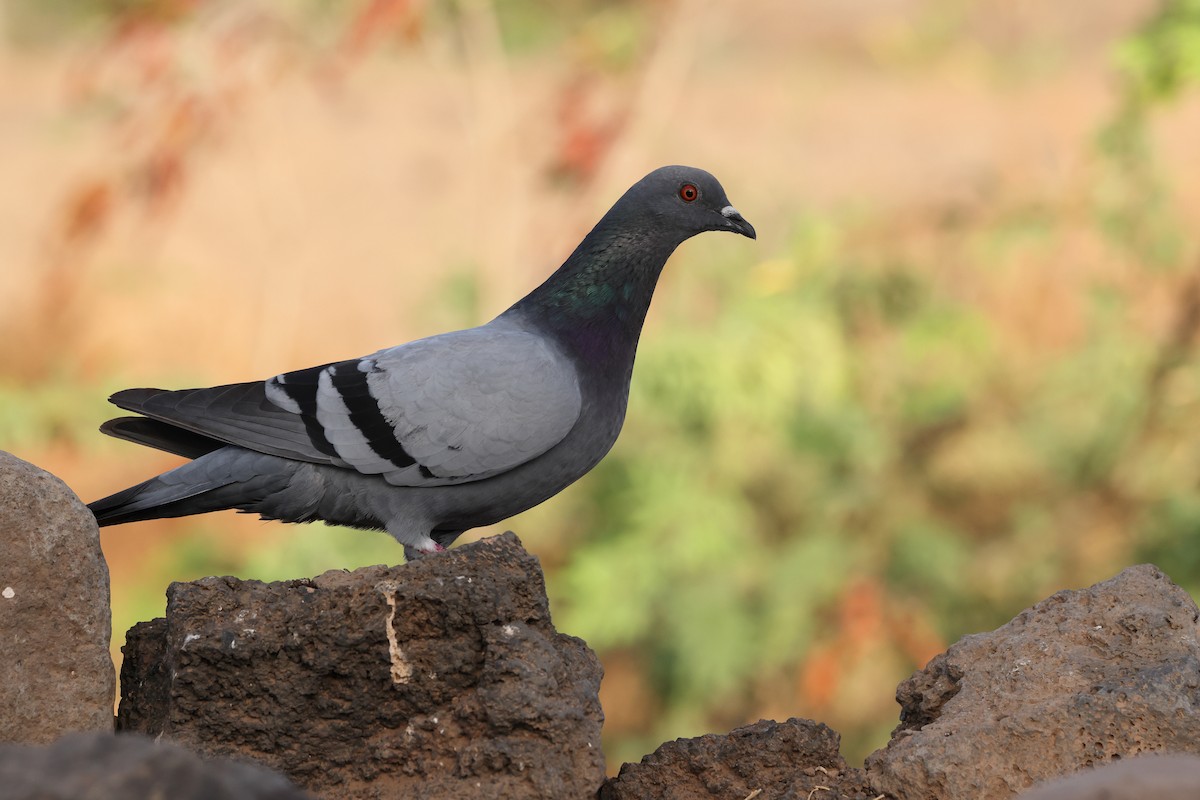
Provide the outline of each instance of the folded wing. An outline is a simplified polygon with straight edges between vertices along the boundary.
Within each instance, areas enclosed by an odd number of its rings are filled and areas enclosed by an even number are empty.
[[[267,381],[179,391],[135,389],[113,395],[114,404],[202,437],[292,459],[342,467],[380,476],[397,486],[443,485],[478,480],[507,471],[549,450],[564,438],[578,419],[582,403],[574,367],[541,337],[523,330],[485,326],[421,340],[356,359],[285,373]],[[170,437],[122,436],[155,446]],[[128,424],[107,427],[105,431],[121,437]]]

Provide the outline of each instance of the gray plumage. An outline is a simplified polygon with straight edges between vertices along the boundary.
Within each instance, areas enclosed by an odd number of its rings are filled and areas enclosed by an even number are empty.
[[[194,459],[180,467],[89,505],[101,525],[232,509],[290,522],[321,520],[354,527],[387,530],[411,555],[443,549],[466,529],[499,521],[543,502],[589,471],[612,447],[623,423],[637,342],[660,271],[677,245],[700,232],[725,230],[755,238],[755,231],[730,204],[718,180],[703,170],[673,165],[652,172],[628,190],[549,279],[494,320],[482,326],[423,339],[359,358],[286,373],[264,381],[176,391],[133,389],[115,393],[112,403],[142,416],[112,419],[100,428],[104,433]]]

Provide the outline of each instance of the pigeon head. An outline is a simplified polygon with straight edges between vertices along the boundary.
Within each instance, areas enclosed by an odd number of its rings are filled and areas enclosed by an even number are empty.
[[[732,206],[717,178],[704,170],[682,166],[666,166],[652,172],[633,185],[614,204],[555,273],[507,312],[526,318],[542,329],[552,330],[570,351],[592,364],[621,362],[631,367],[637,340],[661,271],[673,251],[684,241],[705,231],[730,231],[755,239],[755,228]]]
[[[706,231],[729,231],[756,239],[755,229],[730,203],[723,188],[713,175],[701,169],[684,166],[666,166],[651,172],[628,190],[613,210],[628,211],[641,217],[660,231],[672,230],[681,241]]]

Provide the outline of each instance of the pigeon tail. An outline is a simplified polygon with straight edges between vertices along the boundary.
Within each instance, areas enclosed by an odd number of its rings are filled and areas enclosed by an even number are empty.
[[[130,417],[113,418],[101,425],[100,431],[110,436],[179,455],[189,459],[195,459],[226,446],[222,442],[148,417]]]
[[[229,502],[219,499],[219,490],[228,486],[228,483],[210,483],[194,485],[167,485],[157,477],[88,504],[100,527],[157,518],[176,517],[230,508]]]
[[[293,471],[287,469],[265,472],[256,469],[256,461],[266,457],[239,448],[224,447],[168,472],[87,505],[101,527],[156,518],[175,517],[228,509],[248,510],[268,496],[285,488],[291,479]]]

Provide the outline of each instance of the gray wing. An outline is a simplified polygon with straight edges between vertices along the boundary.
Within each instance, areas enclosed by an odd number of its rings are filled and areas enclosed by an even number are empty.
[[[118,407],[144,415],[149,418],[121,418],[107,421],[100,429],[105,433],[123,439],[192,457],[225,444],[232,444],[289,459],[342,466],[313,419],[280,408],[266,396],[264,381],[195,389],[171,390],[144,388],[123,390],[108,398]],[[322,370],[325,366],[304,372]]]
[[[518,329],[485,326],[422,340],[357,359],[286,373],[264,382],[173,392],[130,390],[113,396],[115,404],[188,431],[252,450],[379,475],[396,486],[426,486],[470,482],[504,472],[549,450],[565,437],[578,419],[582,402],[574,367],[541,337]]]
[[[481,479],[509,470],[549,450],[566,436],[578,419],[582,403],[576,372],[571,363],[539,336],[520,330],[484,326],[384,350],[359,362],[351,390],[333,374],[318,387],[318,418],[338,455],[361,472],[379,472],[390,483],[407,486],[449,484]],[[381,437],[398,443],[412,463],[382,458],[371,440],[355,422],[352,401],[354,391],[373,401],[388,430]]]

